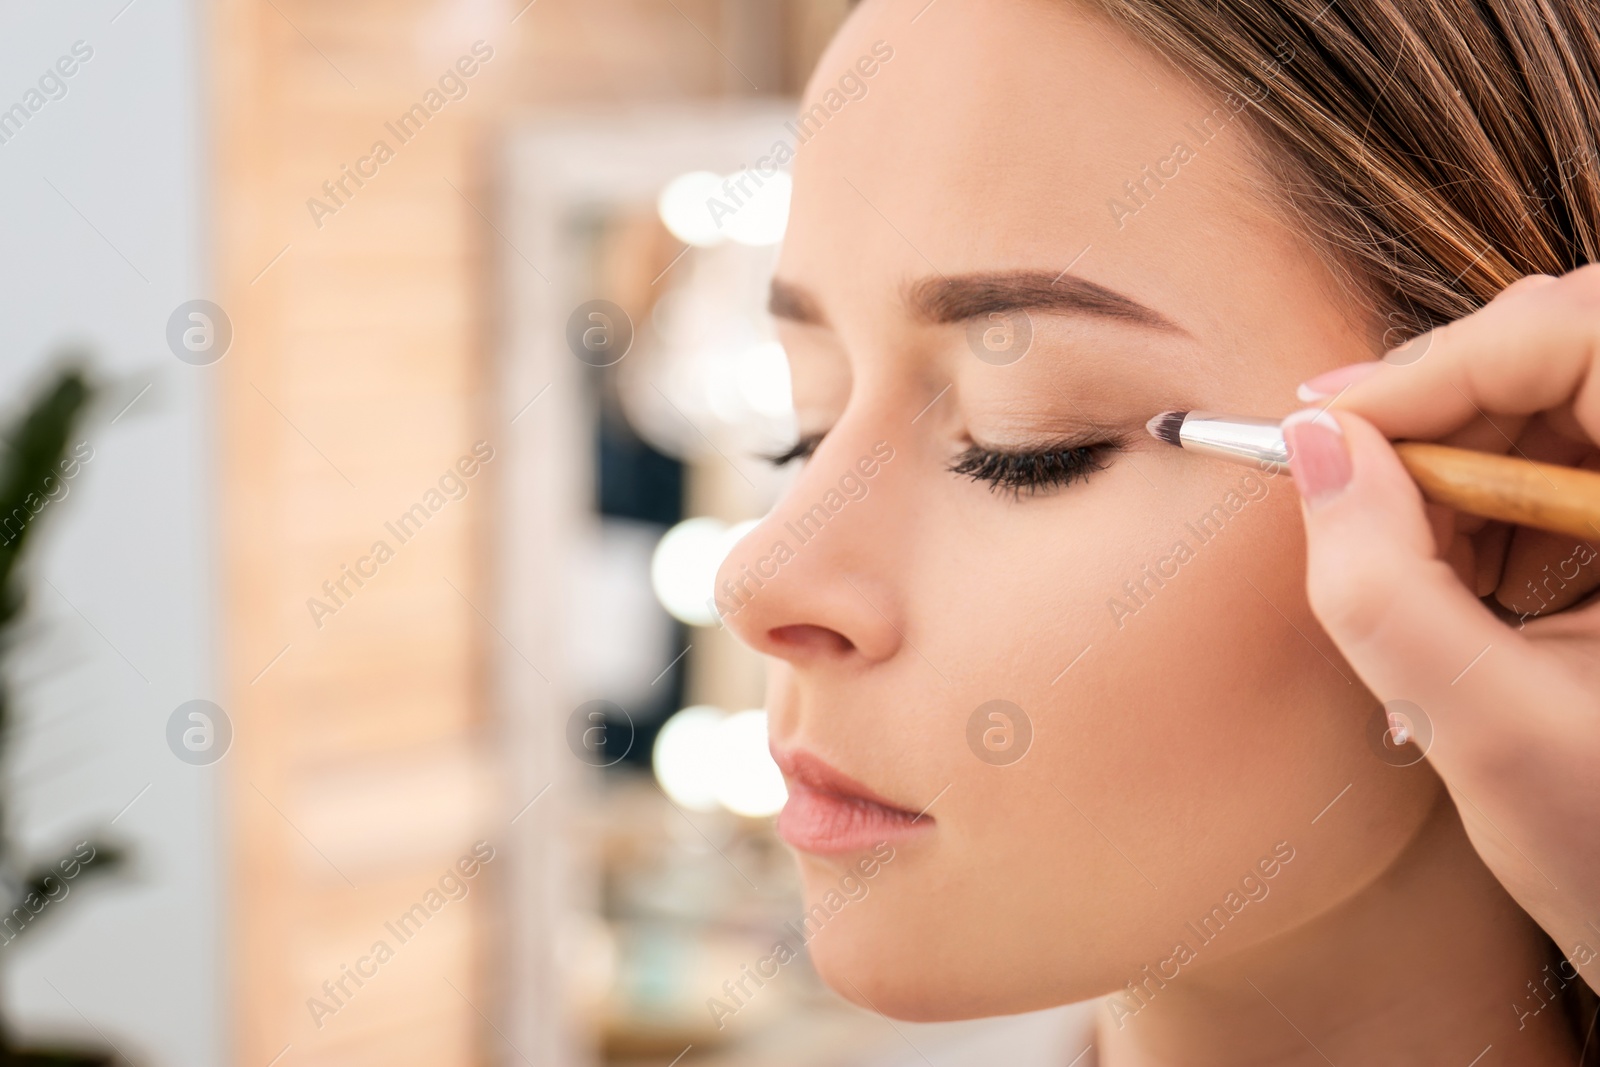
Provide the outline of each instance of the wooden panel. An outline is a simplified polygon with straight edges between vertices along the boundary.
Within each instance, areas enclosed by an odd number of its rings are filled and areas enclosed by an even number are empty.
[[[480,1008],[494,1010],[487,955],[494,903],[492,862],[330,1016],[322,982],[338,980],[409,907],[482,838],[499,797],[485,748],[484,623],[464,598],[485,600],[481,556],[493,474],[480,474],[403,545],[384,525],[417,501],[485,431],[483,421],[484,222],[453,188],[468,189],[485,116],[499,105],[484,68],[465,100],[449,103],[403,146],[384,128],[435,82],[445,63],[421,38],[440,6],[422,1],[326,5],[289,0],[220,0],[213,5],[215,101],[218,298],[234,320],[237,342],[220,368],[222,528],[227,585],[227,670],[236,726],[227,837],[232,844],[233,1063],[452,1066],[490,1059]],[[392,140],[396,155],[317,227],[305,203],[381,138]],[[318,628],[306,603],[382,537],[396,552]]]

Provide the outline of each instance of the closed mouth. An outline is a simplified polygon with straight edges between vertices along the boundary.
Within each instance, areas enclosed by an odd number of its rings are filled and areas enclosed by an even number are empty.
[[[885,842],[933,831],[934,819],[888,800],[805,750],[774,751],[773,756],[789,785],[789,798],[778,820],[777,833],[792,847],[805,852],[824,855],[868,850]]]

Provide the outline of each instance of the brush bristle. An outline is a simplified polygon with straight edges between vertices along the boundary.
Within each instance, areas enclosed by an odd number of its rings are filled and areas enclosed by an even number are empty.
[[[1188,412],[1184,411],[1167,411],[1157,415],[1147,422],[1147,430],[1153,437],[1175,446],[1180,446],[1180,431]]]

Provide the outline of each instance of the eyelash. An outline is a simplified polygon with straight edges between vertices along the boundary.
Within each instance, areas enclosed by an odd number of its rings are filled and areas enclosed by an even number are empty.
[[[767,454],[761,457],[774,466],[780,468],[798,460],[808,459],[820,444],[823,435],[815,434],[799,438],[795,444],[782,452],[773,454]]]
[[[1108,455],[1118,447],[1116,442],[1106,441],[1034,452],[1004,452],[973,446],[958,456],[948,469],[953,473],[988,483],[992,492],[1010,494],[1016,499],[1083,480],[1106,467]]]
[[[958,456],[947,469],[952,473],[988,483],[992,491],[1020,497],[1083,480],[1106,467],[1110,453],[1119,448],[1119,442],[1109,440],[1081,445],[1062,447],[1035,452],[1002,452],[974,445]],[[777,468],[810,457],[821,442],[823,435],[812,435],[800,439],[784,452],[765,456]]]

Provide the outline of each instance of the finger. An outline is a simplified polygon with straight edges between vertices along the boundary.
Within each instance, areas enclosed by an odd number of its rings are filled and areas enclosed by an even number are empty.
[[[1580,466],[1587,460],[1600,456],[1595,444],[1580,434],[1576,437],[1559,424],[1563,409],[1558,408],[1528,419],[1515,437],[1513,446],[1514,452],[1534,461],[1562,466]]]
[[[1510,295],[1526,291],[1558,280],[1558,276],[1547,274],[1537,273],[1524,276],[1509,284],[1492,298],[1491,302],[1504,298]]]
[[[1293,472],[1303,498],[1307,539],[1307,595],[1317,619],[1379,700],[1409,700],[1433,720],[1435,746],[1428,753],[1439,767],[1491,757],[1512,733],[1549,727],[1540,720],[1553,702],[1530,701],[1530,686],[1560,673],[1543,662],[1549,655],[1500,622],[1463,586],[1451,565],[1439,558],[1420,494],[1383,435],[1361,417],[1342,412],[1308,419],[1300,412],[1285,422]],[[1336,420],[1342,433],[1327,427]]]
[[[1463,534],[1455,534],[1439,555],[1450,567],[1464,587],[1470,589],[1474,587],[1477,575],[1472,540]]]
[[[1325,372],[1301,384],[1296,391],[1299,399],[1308,403],[1325,401],[1342,392],[1356,381],[1381,369],[1373,363],[1357,363]],[[1382,362],[1404,364],[1412,363],[1425,352],[1428,344],[1428,333],[1415,335],[1390,348],[1387,342],[1390,335],[1387,331],[1384,336],[1389,353]],[[1554,276],[1545,274],[1531,274],[1514,281],[1491,299],[1491,303],[1558,279]]]
[[[1476,416],[1459,428],[1432,440],[1449,446],[1502,454],[1513,450],[1514,444],[1523,433],[1530,420],[1528,416],[1509,416],[1484,413]],[[1340,407],[1345,406],[1341,400]]]
[[[1446,505],[1429,502],[1423,504],[1425,519],[1431,531],[1435,547],[1435,554],[1441,557],[1446,556],[1455,538],[1457,517],[1458,513]]]
[[[1595,528],[1593,537],[1579,538],[1519,526],[1512,535],[1507,546],[1503,574],[1495,589],[1497,602],[1526,619],[1562,611],[1581,600],[1600,585],[1600,561],[1594,560],[1600,543],[1600,528]],[[1519,452],[1535,460],[1600,471],[1600,450],[1571,442],[1538,419],[1519,442]]]
[[[1600,585],[1600,554],[1596,547],[1600,539],[1583,540],[1544,531],[1520,528],[1513,537],[1507,553],[1503,575],[1496,591],[1496,598],[1503,606],[1525,618],[1538,617],[1562,610],[1580,601]]]
[[[1463,583],[1470,586],[1475,580],[1475,566],[1471,539],[1461,531],[1462,523],[1474,519],[1446,505],[1429,502],[1424,502],[1424,515],[1433,536],[1436,556],[1449,564]]]
[[[1476,577],[1473,591],[1480,597],[1485,597],[1495,592],[1501,584],[1507,548],[1513,527],[1503,522],[1489,521],[1472,536]]]
[[[1589,265],[1548,283],[1530,284],[1501,296],[1471,315],[1422,335],[1379,360],[1338,369],[1302,385],[1303,399],[1332,398],[1339,408],[1361,414],[1390,438],[1434,439],[1456,430],[1485,413],[1528,415],[1572,402],[1574,416],[1592,441],[1600,439],[1600,265]]]
[[[1555,434],[1569,441],[1577,442],[1592,447],[1594,443],[1587,432],[1579,423],[1569,403],[1545,412],[1539,417],[1550,429]]]

